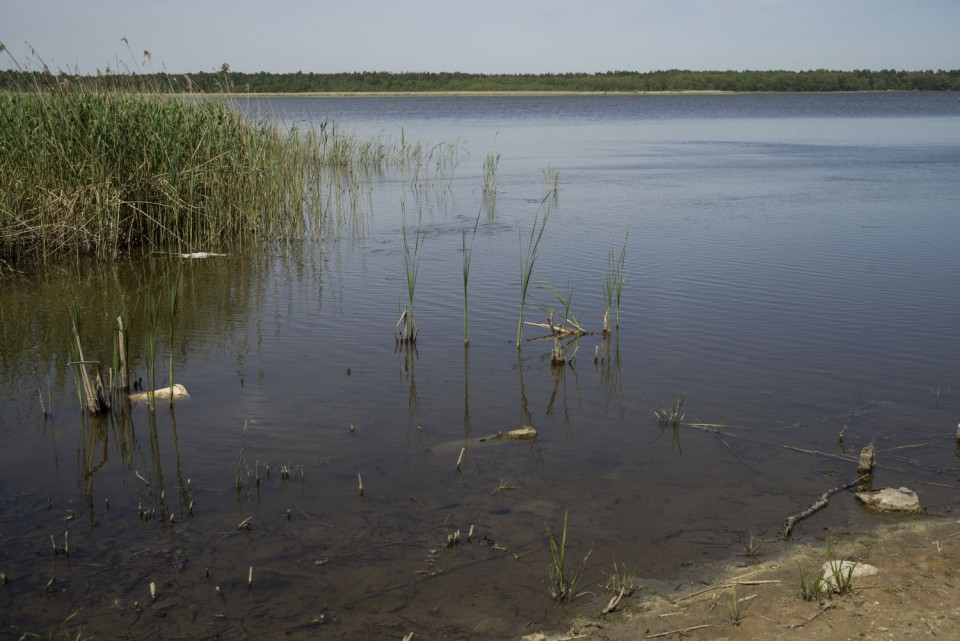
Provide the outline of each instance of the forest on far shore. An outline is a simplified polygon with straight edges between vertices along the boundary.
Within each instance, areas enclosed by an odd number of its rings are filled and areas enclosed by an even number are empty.
[[[481,74],[446,72],[248,73],[232,71],[225,63],[219,71],[180,74],[101,71],[87,76],[62,72],[15,70],[0,71],[0,90],[33,89],[53,84],[78,83],[107,90],[137,87],[168,92],[309,93],[496,92],[674,92],[687,91],[764,92],[907,91],[960,90],[960,69],[915,71],[882,70],[738,71],[703,71],[673,70],[646,72],[614,71],[591,73],[531,74]]]

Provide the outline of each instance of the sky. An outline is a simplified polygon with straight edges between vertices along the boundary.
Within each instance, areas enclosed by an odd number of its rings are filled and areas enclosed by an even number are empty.
[[[0,0],[0,40],[8,49],[0,54],[0,70],[24,66],[90,74],[102,69],[139,69],[176,73],[219,70],[225,62],[236,72],[458,71],[472,73],[551,73],[629,70],[642,72],[669,69],[714,70],[903,69],[960,69],[960,0],[471,0],[91,0]]]

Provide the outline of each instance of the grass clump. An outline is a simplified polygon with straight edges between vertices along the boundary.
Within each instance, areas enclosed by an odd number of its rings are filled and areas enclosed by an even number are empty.
[[[852,581],[856,563],[839,560],[835,557],[828,539],[826,546],[827,561],[812,581],[808,580],[802,568],[798,566],[800,574],[800,598],[809,601],[821,601],[825,598],[830,598],[835,594],[842,596],[855,593]]]
[[[573,570],[567,562],[565,553],[567,536],[567,520],[568,514],[565,510],[562,533],[559,544],[548,527],[547,532],[551,556],[550,563],[548,567],[548,590],[555,603],[570,603],[577,595],[576,586],[584,570],[585,563],[589,557],[589,552],[581,563],[579,568]]]
[[[673,408],[663,408],[654,410],[654,415],[662,427],[670,426],[675,429],[678,428],[685,415],[683,414],[682,409],[684,401],[684,394],[678,396]]]
[[[603,586],[604,591],[608,593],[618,594],[622,592],[623,596],[629,597],[636,591],[635,580],[635,572],[628,569],[626,564],[618,564],[614,561],[614,569],[612,573],[608,575]]]

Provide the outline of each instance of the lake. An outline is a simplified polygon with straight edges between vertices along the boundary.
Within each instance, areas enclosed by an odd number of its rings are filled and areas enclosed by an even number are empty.
[[[428,164],[348,177],[329,176],[324,237],[231,248],[227,256],[181,261],[149,253],[104,266],[77,259],[29,267],[0,280],[0,569],[9,579],[0,589],[1,628],[44,634],[58,626],[103,638],[391,638],[510,639],[601,610],[609,599],[602,587],[616,566],[633,576],[642,593],[688,586],[720,560],[749,565],[748,542],[762,540],[761,556],[793,543],[775,540],[786,518],[809,507],[824,491],[854,481],[860,448],[872,442],[878,451],[873,486],[912,487],[930,514],[956,509],[960,476],[956,434],[960,411],[960,259],[960,100],[952,93],[868,94],[392,97],[240,99],[238,108],[283,127],[331,127],[389,145],[423,144]],[[70,318],[79,310],[86,360],[111,361],[113,319],[122,312],[129,327],[133,377],[146,379],[144,307],[148,297],[158,301],[157,382],[167,386],[169,363],[191,398],[103,418],[86,417],[78,404]],[[546,220],[532,269],[524,319],[542,323],[568,309],[588,333],[566,347],[567,364],[553,366],[545,329],[527,325],[517,349],[521,272],[535,226]],[[814,544],[886,522],[841,492],[824,510],[797,525],[791,539]],[[555,607],[547,589],[551,536],[559,540],[567,515],[567,563],[584,569],[573,605]],[[603,284],[623,251],[620,326],[602,336]],[[406,258],[418,269],[414,292],[415,346],[398,345],[394,332],[410,293]],[[536,440],[480,440],[526,425],[537,428]],[[464,257],[472,242],[467,300],[470,347],[464,348]],[[484,194],[484,162],[495,161],[495,193]],[[171,341],[169,289],[180,283]],[[683,399],[677,426],[657,419]]]

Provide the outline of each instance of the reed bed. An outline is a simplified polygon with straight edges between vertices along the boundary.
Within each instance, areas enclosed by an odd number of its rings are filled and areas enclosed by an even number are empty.
[[[389,167],[421,166],[432,154],[444,159],[438,166],[449,173],[460,146],[425,151],[423,145],[359,139],[327,122],[301,129],[249,118],[225,98],[198,94],[175,96],[131,85],[129,90],[107,91],[94,85],[53,80],[17,91],[0,92],[0,240],[0,261],[10,264],[25,258],[44,258],[59,254],[91,254],[107,259],[136,248],[173,253],[216,250],[242,239],[319,238],[329,213],[329,184],[345,186],[352,212],[358,211],[363,201],[360,174]]]

